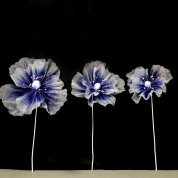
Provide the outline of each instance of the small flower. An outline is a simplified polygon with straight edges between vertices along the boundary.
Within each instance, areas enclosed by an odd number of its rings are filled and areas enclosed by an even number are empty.
[[[148,73],[148,69],[144,69],[143,67],[138,67],[136,68],[126,75],[128,78],[128,83],[127,83],[130,88],[129,91],[130,93],[134,93],[132,97],[132,99],[136,102],[134,103],[139,103],[139,102],[142,96],[145,100],[148,100],[154,91],[159,98],[161,96],[162,92],[166,92],[166,84],[173,78],[169,70],[159,65],[153,65],[151,69],[150,73]]]
[[[106,69],[106,64],[102,62],[98,61],[93,61],[89,63],[87,63],[84,67],[83,72],[83,76],[81,73],[77,72],[77,74],[73,77],[72,82],[72,94],[76,96],[77,97],[84,97],[89,100],[88,101],[88,105],[90,106],[94,103],[98,103],[104,106],[108,104],[110,104],[114,105],[116,100],[114,96],[113,95],[120,93],[126,90],[124,88],[125,83],[123,79],[122,79],[117,75],[110,73],[108,69]]]
[[[21,116],[25,114],[31,114],[33,109],[40,107],[45,108],[50,115],[54,114],[59,110],[61,106],[63,106],[67,96],[67,90],[61,88],[64,86],[63,82],[59,79],[60,75],[60,70],[52,60],[38,59],[21,58],[21,59],[9,68],[10,76],[16,85],[9,84],[3,85],[0,89],[0,97],[5,107],[9,109],[9,113],[15,116]]]

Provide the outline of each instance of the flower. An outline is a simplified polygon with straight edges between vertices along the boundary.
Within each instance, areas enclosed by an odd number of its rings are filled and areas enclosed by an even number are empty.
[[[33,109],[38,107],[45,108],[50,115],[54,114],[59,110],[61,106],[63,106],[67,96],[67,90],[61,88],[64,86],[63,82],[59,79],[60,75],[60,71],[54,62],[50,59],[46,61],[45,59],[22,58],[9,68],[10,76],[16,85],[9,84],[3,85],[0,89],[0,97],[5,107],[9,109],[9,113],[15,116],[21,116],[25,114],[31,114]]]
[[[128,83],[127,83],[130,88],[129,91],[130,93],[134,93],[132,97],[135,103],[139,103],[139,102],[142,96],[145,100],[148,100],[152,94],[153,93],[154,93],[159,97],[161,96],[162,92],[166,92],[166,84],[173,78],[169,70],[159,65],[153,65],[151,69],[150,74],[148,73],[148,69],[144,69],[143,67],[138,67],[136,68],[126,75],[128,78]]]
[[[116,100],[114,96],[113,95],[120,93],[126,90],[124,88],[125,83],[123,79],[122,79],[117,75],[110,73],[108,69],[106,69],[106,64],[100,61],[93,61],[91,62],[86,64],[84,67],[83,72],[83,76],[81,73],[77,72],[77,74],[73,77],[72,82],[72,94],[77,97],[83,97],[87,99],[88,99],[88,104],[90,107],[94,103],[98,103],[104,106],[108,104],[110,104],[114,105]]]

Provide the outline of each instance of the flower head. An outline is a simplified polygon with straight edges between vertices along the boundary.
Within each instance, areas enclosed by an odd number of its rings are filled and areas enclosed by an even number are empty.
[[[0,89],[0,97],[5,107],[9,109],[9,113],[15,116],[21,116],[25,114],[31,114],[33,109],[40,107],[45,108],[50,115],[52,115],[56,113],[64,103],[66,100],[67,94],[67,90],[61,88],[64,86],[63,82],[59,79],[60,75],[60,70],[52,60],[38,59],[22,58],[8,69],[11,77],[15,84],[16,85],[9,84],[3,85]]]
[[[112,73],[111,74],[107,68],[106,70],[106,64],[102,62],[98,61],[93,61],[89,63],[87,63],[84,67],[83,72],[83,76],[81,73],[77,72],[77,74],[73,77],[72,82],[72,94],[76,96],[77,97],[84,97],[89,100],[88,101],[88,105],[90,106],[94,103],[98,103],[104,106],[108,104],[110,104],[114,105],[116,100],[114,96],[113,95],[120,93],[126,90],[124,88],[125,82],[119,76]]]
[[[150,73],[148,73],[148,69],[144,69],[143,67],[138,67],[136,68],[126,75],[128,78],[128,83],[127,83],[130,88],[129,91],[130,93],[134,93],[132,97],[132,99],[136,102],[134,103],[139,103],[139,102],[142,96],[145,100],[148,100],[154,91],[159,98],[161,96],[162,92],[166,92],[166,84],[173,78],[169,70],[159,65],[153,65],[151,69]]]

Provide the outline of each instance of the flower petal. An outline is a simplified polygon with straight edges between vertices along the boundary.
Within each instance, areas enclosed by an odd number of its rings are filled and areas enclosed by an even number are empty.
[[[137,104],[138,104],[141,98],[142,97],[138,94],[136,93],[135,92],[132,96],[133,101]]]
[[[45,77],[41,87],[40,92],[43,96],[45,98],[41,105],[41,107],[45,108],[50,115],[52,115],[56,113],[64,104],[67,100],[66,98],[67,96],[67,91],[66,89],[62,90],[62,88],[64,85],[64,84],[60,78],[59,80],[59,69],[55,68],[55,64],[54,66],[55,70],[50,70],[50,66],[48,70],[52,72],[47,73],[46,78]],[[53,65],[54,64],[50,64],[51,68]],[[55,75],[56,74],[58,75]]]
[[[153,90],[156,94],[159,98],[160,97],[162,93],[162,92],[166,93],[166,85],[164,83],[160,88],[156,88]]]
[[[136,68],[137,69],[131,71],[130,73],[126,74],[126,75],[129,79],[128,78],[128,83],[127,83],[130,88],[129,91],[131,93],[138,93],[143,92],[144,84],[144,82],[148,80],[148,69],[144,69],[143,67],[140,67]]]
[[[103,93],[104,94],[108,95],[113,94],[117,94],[122,92],[125,91],[124,87],[125,83],[124,80],[123,80],[117,75],[111,74],[107,81],[104,82],[102,87]]]
[[[29,88],[29,87],[32,82],[31,76],[32,76],[31,66],[29,66],[29,68],[25,70],[25,69],[20,68],[16,68],[16,69],[13,74],[10,75],[16,86],[24,88]]]
[[[71,83],[72,87],[72,92],[71,92],[74,96],[79,97],[84,97],[85,92],[86,88],[86,86],[84,86],[82,82],[84,81],[84,79],[83,75],[78,72],[77,73],[73,78],[72,81],[72,85]]]
[[[29,65],[30,64],[34,64],[32,63],[36,60],[32,58],[23,57],[25,58],[22,58],[17,62],[13,65],[10,66],[9,70],[9,74],[12,75],[15,71],[17,68],[23,69],[27,69]]]
[[[87,82],[92,82],[94,83],[97,78],[95,77],[98,77],[98,79],[102,76],[103,76],[105,72],[105,68],[106,64],[100,61],[93,61],[89,63],[88,63],[84,66],[83,73],[84,77]]]
[[[16,98],[17,107],[19,111],[20,111],[24,114],[31,114],[33,110],[34,109],[40,107],[41,104],[44,100],[44,98],[38,90],[33,89],[31,90],[27,91],[29,92],[24,93],[24,95]]]
[[[46,64],[44,68],[45,74],[43,79],[42,80],[42,85],[40,91],[40,92],[43,96],[46,99],[42,102],[41,107],[45,108],[50,115],[52,115],[56,113],[64,104],[67,99],[66,100],[67,95],[67,91],[66,89],[62,90],[62,88],[64,85],[64,83],[59,79],[60,75],[60,71],[59,69],[54,62],[50,59],[46,62]]]
[[[2,99],[2,102],[7,109],[9,109],[9,113],[15,116],[20,116],[24,115],[24,113],[20,111],[17,107],[16,98],[20,96],[23,96],[24,92],[26,92],[26,90],[21,89],[15,86],[16,85],[7,84],[5,85],[3,85],[0,89],[0,99]]]
[[[108,105],[109,104],[113,105],[114,107],[116,99],[114,96],[110,95],[105,95],[101,94],[97,96],[96,95],[95,102],[100,104],[104,106]]]
[[[153,90],[149,89],[147,89],[143,91],[140,95],[141,96],[146,100],[148,100],[152,94],[153,92]]]
[[[44,72],[43,68],[44,68],[46,61],[45,59],[33,59],[23,58],[18,62],[14,64],[16,65],[12,65],[9,69],[10,73],[10,75],[12,79],[16,85],[16,86],[24,88],[29,88],[29,87],[33,81],[34,80],[39,78],[43,76],[44,75],[43,71]]]
[[[120,94],[122,92],[125,91],[124,85],[125,87],[125,82],[121,77],[120,79],[119,75],[115,75],[115,77],[117,81],[116,87],[118,90]]]
[[[170,70],[167,69],[162,66],[158,65],[153,65],[151,69],[151,72],[150,72],[154,79],[161,78],[161,76],[163,80],[165,80],[164,84],[165,83],[169,83],[168,82],[173,79],[172,74],[171,76]]]
[[[46,93],[43,94],[45,98],[46,99],[42,102],[41,107],[45,108],[50,115],[52,115],[56,114],[56,113],[64,104],[67,100],[66,97],[67,99],[67,91],[66,89],[62,90],[56,89],[51,90],[50,92]]]
[[[96,91],[92,88],[87,87],[87,88],[84,95],[86,99],[89,99],[92,95],[97,96],[99,93],[99,91]]]
[[[43,69],[44,73],[43,71],[44,75],[44,79],[49,79],[51,76],[56,75],[59,79],[60,75],[60,71],[58,67],[56,66],[56,62],[55,64],[50,58],[45,64],[44,68]]]
[[[33,80],[38,79],[40,79],[44,77],[46,71],[45,68],[47,63],[45,59],[36,59],[35,62],[34,60],[32,65],[29,65],[28,69],[31,70]]]

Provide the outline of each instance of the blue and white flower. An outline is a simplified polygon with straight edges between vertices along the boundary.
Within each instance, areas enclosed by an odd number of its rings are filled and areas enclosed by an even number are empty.
[[[153,65],[151,69],[150,73],[148,73],[148,69],[144,69],[143,67],[138,67],[136,68],[126,75],[128,78],[128,83],[127,83],[130,88],[128,92],[133,93],[132,99],[133,99],[135,103],[139,103],[139,102],[142,96],[147,101],[154,92],[159,98],[161,96],[162,92],[166,92],[166,84],[173,78],[170,72],[171,71],[167,69],[162,66],[158,65]]]
[[[77,97],[83,97],[87,99],[88,99],[88,105],[92,107],[93,103],[98,103],[104,106],[108,104],[110,104],[114,105],[116,100],[116,99],[113,95],[120,93],[126,90],[124,88],[125,83],[123,79],[122,79],[117,75],[110,73],[108,69],[106,69],[106,64],[102,62],[98,61],[93,61],[91,62],[86,64],[84,67],[83,72],[83,76],[81,73],[77,72],[77,74],[73,77],[72,82],[72,94]]]
[[[3,85],[0,89],[0,97],[5,107],[9,109],[9,113],[15,116],[21,116],[25,114],[31,114],[33,109],[38,107],[45,108],[50,115],[54,114],[59,110],[61,106],[63,106],[66,100],[67,94],[67,90],[61,88],[64,86],[63,82],[59,79],[60,75],[60,70],[52,60],[38,59],[22,58],[9,68],[10,76],[16,85],[9,84]]]

